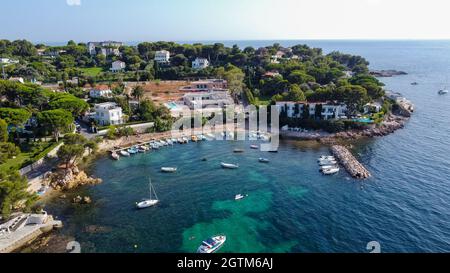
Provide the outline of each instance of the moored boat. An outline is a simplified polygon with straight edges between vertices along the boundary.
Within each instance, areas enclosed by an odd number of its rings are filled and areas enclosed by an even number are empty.
[[[226,240],[226,236],[222,235],[220,235],[218,236],[212,237],[207,239],[202,242],[201,246],[197,249],[197,253],[212,253],[216,252],[222,247]]]
[[[235,169],[239,168],[239,165],[235,164],[225,163],[222,162],[221,164],[222,168],[231,169]]]
[[[248,195],[237,194],[235,197],[235,199],[236,201],[241,200],[247,197]]]
[[[130,148],[127,150],[128,153],[134,155],[132,154],[137,154],[138,153],[138,149],[137,149],[134,147]]]
[[[337,161],[333,160],[321,160],[319,163],[320,166],[332,165],[336,165],[337,163]]]
[[[234,149],[233,152],[236,153],[242,153],[245,151],[242,149]]]
[[[161,170],[162,172],[169,173],[173,173],[177,171],[177,168],[175,167],[162,167]]]
[[[332,168],[323,170],[323,174],[326,175],[330,175],[338,173],[341,170],[337,167]]]
[[[269,159],[265,158],[259,158],[259,162],[264,163],[268,163],[271,161]]]
[[[159,203],[159,200],[156,194],[156,192],[151,182],[151,179],[149,179],[149,183],[150,195],[149,199],[145,199],[140,202],[136,203],[136,207],[139,209],[147,208],[155,205]],[[153,192],[154,198],[153,200],[152,194]]]
[[[191,140],[194,142],[198,142],[198,137],[194,135],[192,137],[191,135]]]
[[[259,149],[259,146],[257,145],[251,145],[250,148],[253,149]]]
[[[120,157],[116,152],[112,152],[111,154],[111,158],[115,160],[119,160],[120,158]]]
[[[122,156],[129,157],[130,155],[130,153],[124,150],[120,151],[120,153]]]

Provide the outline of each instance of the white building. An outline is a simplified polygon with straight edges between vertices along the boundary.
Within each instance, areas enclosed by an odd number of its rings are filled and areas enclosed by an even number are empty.
[[[24,79],[21,77],[11,77],[10,76],[9,81],[17,82],[21,82],[20,83],[24,84]]]
[[[16,64],[20,62],[17,60],[12,60],[8,58],[0,58],[0,64]]]
[[[124,45],[122,42],[110,41],[105,41],[103,42],[89,42],[87,45],[90,55],[96,55],[100,53],[106,56],[110,56],[112,55],[119,56],[120,54],[119,48]]]
[[[373,113],[377,113],[381,111],[382,109],[382,105],[380,103],[376,102],[372,103],[368,103],[365,105],[364,106],[364,113],[366,114]]]
[[[205,58],[199,58],[197,57],[192,63],[192,68],[195,69],[203,69],[208,67],[209,65],[209,61]]]
[[[107,98],[112,96],[112,90],[108,88],[104,88],[98,87],[90,90],[89,96],[92,98]]]
[[[211,92],[204,92],[188,93],[183,96],[183,101],[186,106],[193,110],[196,109],[221,109],[229,105],[234,105],[234,101],[228,93],[227,91],[215,91]]]
[[[170,52],[165,50],[160,50],[162,51],[156,51],[154,60],[159,63],[169,63],[170,59]]]
[[[116,61],[112,63],[112,66],[110,70],[113,72],[118,72],[123,71],[126,67],[126,66],[125,62],[121,61]]]
[[[321,118],[325,120],[334,119],[345,118],[347,111],[347,107],[345,104],[326,102],[314,102],[310,103],[306,102],[280,101],[281,102],[276,102],[276,106],[279,113],[286,110],[286,116],[289,118],[303,118],[304,107],[308,107],[309,109],[308,113],[310,118],[314,118],[316,114],[316,108],[320,104],[322,108],[321,113]]]
[[[107,102],[105,103],[95,104],[95,119],[101,126],[112,125],[118,125],[123,123],[123,119],[122,108],[116,105],[118,104],[111,102]]]

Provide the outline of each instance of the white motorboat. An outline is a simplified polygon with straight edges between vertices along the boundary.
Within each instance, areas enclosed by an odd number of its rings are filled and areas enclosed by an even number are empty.
[[[337,161],[333,160],[321,160],[320,162],[319,160],[319,165],[321,166],[332,165],[336,165],[337,163]]]
[[[136,205],[138,209],[142,209],[150,207],[156,205],[158,202],[159,204],[158,196],[157,198],[156,192],[153,186],[152,187],[151,179],[149,179],[149,183],[150,195],[149,199],[145,199],[140,202],[136,203]],[[152,193],[154,194],[154,198],[153,200]]]
[[[224,163],[222,162],[221,164],[222,168],[231,169],[235,169],[239,168],[239,165],[235,164]]]
[[[318,158],[318,162],[323,161],[328,161],[326,160],[330,161],[334,161],[335,159],[335,157],[333,156],[320,156],[322,157]]]
[[[189,141],[190,140],[186,137],[183,137],[182,139],[183,143],[188,143]]]
[[[259,158],[259,162],[264,163],[268,163],[271,161],[269,159],[265,158]]]
[[[162,167],[161,170],[162,172],[169,173],[174,173],[178,170],[177,169],[176,167]]]
[[[341,170],[337,167],[332,167],[334,168],[325,169],[323,170],[323,174],[328,175],[330,175],[338,173]]]
[[[241,200],[247,197],[248,195],[237,194],[235,197],[235,199],[236,201]]]
[[[226,240],[226,236],[222,235],[218,236],[217,236],[209,238],[208,239],[203,241],[200,247],[197,249],[197,253],[212,253],[216,252],[222,247]]]
[[[446,89],[441,89],[443,90],[439,90],[438,93],[439,94],[441,95],[448,94],[449,91]]]
[[[121,151],[120,152],[121,155],[126,157],[130,157],[130,153],[126,152],[128,151],[123,150]]]
[[[115,160],[119,160],[120,158],[120,157],[116,152],[112,152],[111,154],[111,158]]]
[[[259,146],[257,145],[251,145],[250,148],[253,149],[259,149]]]

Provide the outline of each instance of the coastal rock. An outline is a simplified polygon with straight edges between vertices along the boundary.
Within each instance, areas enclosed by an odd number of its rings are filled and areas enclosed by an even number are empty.
[[[402,75],[406,75],[409,74],[403,71],[391,70],[372,70],[374,71],[370,71],[370,74],[376,77],[390,77]]]
[[[52,174],[50,178],[50,184],[54,189],[59,190],[68,190],[73,189],[80,186],[87,185],[95,185],[101,183],[102,181],[101,179],[88,177],[86,173],[82,171],[75,167],[76,168],[62,169],[58,170],[57,172]]]
[[[86,196],[83,197],[79,196],[75,196],[77,197],[73,198],[72,203],[77,204],[88,204],[92,203],[92,201],[90,197]]]

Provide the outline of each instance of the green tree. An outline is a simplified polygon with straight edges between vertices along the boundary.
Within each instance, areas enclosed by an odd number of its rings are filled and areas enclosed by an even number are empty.
[[[134,87],[131,94],[134,98],[138,100],[139,103],[140,101],[144,95],[145,94],[145,90],[144,89],[141,85],[138,85]]]
[[[31,116],[31,114],[28,110],[20,108],[0,108],[0,118],[4,120],[9,124],[16,126],[20,126],[24,124]]]
[[[83,145],[79,144],[66,144],[62,146],[58,150],[57,154],[58,158],[66,165],[66,169],[73,165],[76,164],[76,160],[84,154],[85,149]]]
[[[366,89],[360,86],[356,85],[348,85],[340,87],[339,86],[338,90],[343,93],[344,98],[344,102],[346,103],[348,108],[348,112],[352,115],[354,115],[357,111],[359,109],[368,101],[368,98]]]
[[[2,119],[0,119],[0,142],[4,142],[8,141],[8,125],[6,121]]]
[[[55,137],[56,141],[59,141],[59,137],[60,133],[68,129],[70,124],[71,125],[74,121],[73,117],[71,113],[65,110],[61,109],[57,109],[55,110],[50,110],[41,112],[37,114],[37,119],[39,124],[47,130],[52,132],[54,137]]]
[[[85,143],[85,147],[88,148],[89,154],[94,153],[98,150],[98,143],[96,141],[92,140],[89,141]]]
[[[294,84],[290,86],[290,90],[288,93],[286,98],[285,99],[289,101],[305,101],[305,95],[299,86],[295,84]]]
[[[68,133],[70,134],[66,134],[63,139],[64,143],[68,145],[76,145],[74,144],[85,145],[87,142],[87,140],[83,135],[75,133]]]
[[[244,81],[245,75],[242,70],[235,66],[231,65],[227,65],[226,70],[223,76],[227,81],[229,90],[235,97],[240,96],[244,89]]]
[[[5,218],[9,217],[15,209],[21,209],[27,211],[29,210],[37,199],[37,196],[28,192],[27,190],[28,186],[28,182],[26,177],[20,176],[19,172],[10,170],[11,171],[4,171],[0,172],[0,207],[2,216]]]
[[[108,128],[106,135],[107,138],[111,140],[115,139],[116,138],[117,130],[116,126],[112,125],[111,124]]]

